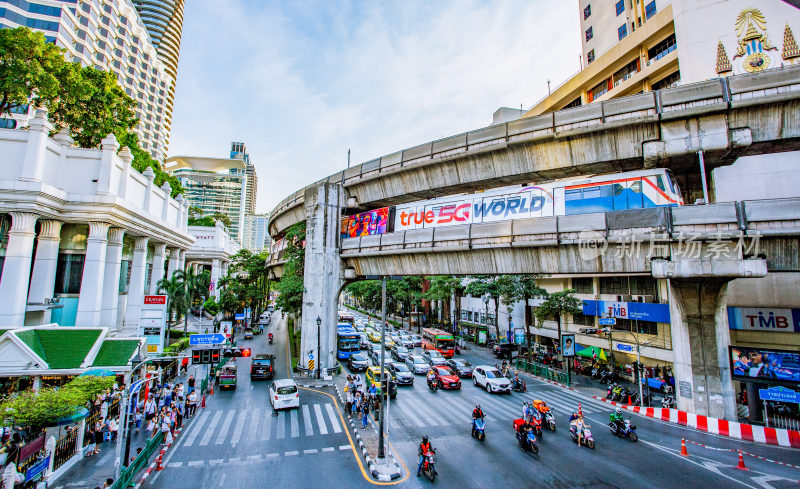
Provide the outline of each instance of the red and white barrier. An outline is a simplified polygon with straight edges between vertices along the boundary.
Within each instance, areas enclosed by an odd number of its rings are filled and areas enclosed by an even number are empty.
[[[620,407],[647,417],[653,418],[706,432],[723,436],[765,444],[789,447],[800,448],[800,431],[784,429],[772,428],[724,420],[672,409],[632,406],[612,401],[602,397],[592,396],[594,398],[612,405]]]

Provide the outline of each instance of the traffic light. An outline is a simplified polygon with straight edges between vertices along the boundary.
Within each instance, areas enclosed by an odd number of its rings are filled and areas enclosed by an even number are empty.
[[[211,364],[215,364],[220,362],[220,349],[215,349],[211,350]]]
[[[214,349],[200,348],[198,349],[193,349],[191,353],[192,357],[192,364],[217,364],[220,360],[220,349]]]
[[[250,357],[251,355],[251,349],[249,348],[241,348],[240,350],[242,358],[243,357]]]
[[[251,348],[229,348],[224,351],[224,357],[228,358],[235,357],[233,358],[243,357],[247,357],[251,356]]]
[[[200,364],[201,362],[201,355],[200,350],[192,350],[192,364]]]

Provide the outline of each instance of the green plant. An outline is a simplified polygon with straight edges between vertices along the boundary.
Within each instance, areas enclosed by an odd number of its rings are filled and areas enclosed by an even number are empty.
[[[204,303],[203,306],[204,310],[210,314],[215,315],[219,312],[219,304],[215,301],[213,297],[209,297]]]

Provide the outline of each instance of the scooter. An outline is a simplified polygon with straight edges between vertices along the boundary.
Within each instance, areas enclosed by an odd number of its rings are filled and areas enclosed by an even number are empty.
[[[477,418],[473,420],[472,429],[472,436],[476,438],[480,441],[485,441],[485,420],[482,416],[481,418]]]
[[[612,400],[614,396],[614,392],[617,386],[617,383],[613,383],[608,386],[606,399]]]
[[[422,471],[428,479],[432,482],[434,481],[437,474],[435,467],[436,460],[435,459],[435,455],[436,449],[432,447],[431,451],[423,453],[424,460],[423,461]]]
[[[620,429],[614,421],[609,422],[609,426],[611,433],[619,437],[623,438],[627,438],[634,442],[638,441],[638,436],[636,432],[636,426],[631,424],[630,419],[624,419],[624,427]]]
[[[273,344],[273,335],[270,333],[268,337],[268,340],[269,344]]]
[[[546,411],[548,412],[543,413],[543,424],[544,424],[552,431],[556,431],[556,424],[555,422],[553,413],[550,411]]]
[[[523,393],[527,391],[526,384],[526,383],[523,379],[519,379],[516,383],[512,378],[512,387],[515,392]]]
[[[669,409],[673,409],[675,404],[674,397],[670,395],[666,395],[662,398],[661,402],[662,408]]]
[[[588,426],[584,425],[582,432],[583,433],[581,444],[585,443],[590,449],[595,449],[595,443],[592,437],[591,431]],[[570,435],[573,441],[577,442],[578,440],[577,428],[574,424],[570,424]]]
[[[516,435],[519,445],[522,450],[526,452],[531,452],[534,454],[538,454],[538,447],[536,435],[533,432],[521,433],[518,431]]]
[[[436,392],[437,391],[439,387],[438,385],[438,381],[435,379],[430,380],[430,378],[427,382],[427,384],[429,388],[432,392]]]
[[[542,436],[542,424],[541,415],[537,415],[538,411],[534,411],[533,414],[529,414],[525,417],[528,423],[532,425],[534,434],[541,438]]]

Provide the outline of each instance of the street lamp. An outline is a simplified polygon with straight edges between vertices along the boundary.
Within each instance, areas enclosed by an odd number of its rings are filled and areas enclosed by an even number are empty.
[[[317,362],[317,371],[316,375],[317,379],[321,379],[321,351],[320,353],[321,347],[321,326],[322,320],[318,315],[316,322],[318,327],[317,334],[317,357],[318,355]]]
[[[488,304],[490,299],[490,295],[487,293],[482,296],[482,299],[485,305],[485,310],[484,323],[486,324],[487,330],[487,335],[489,335],[488,328],[489,327],[488,320]]]
[[[126,387],[123,391],[122,396],[121,411],[122,431],[125,435],[125,448],[123,460],[118,460],[115,473],[118,478],[123,466],[127,467],[129,464],[131,441],[131,424],[129,418],[129,398],[132,394],[130,388],[135,372],[148,361],[142,358],[140,354],[141,344],[130,361],[131,368],[130,377]],[[119,459],[121,449],[120,440],[117,445],[117,458]]]

